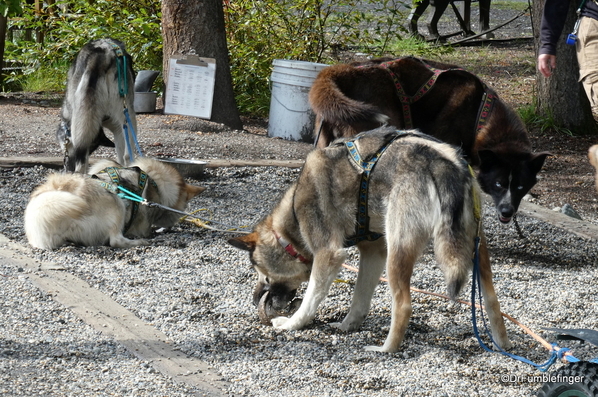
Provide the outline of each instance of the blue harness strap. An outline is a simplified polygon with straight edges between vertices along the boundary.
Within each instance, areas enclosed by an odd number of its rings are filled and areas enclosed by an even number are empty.
[[[119,94],[121,97],[125,97],[128,93],[127,60],[120,46],[115,43],[110,43],[116,55],[117,71],[118,80]]]
[[[113,42],[111,45],[116,55],[117,72],[119,93],[120,97],[124,98],[128,95],[128,75],[127,58],[120,46]],[[138,153],[140,157],[143,156],[140,146],[137,139],[136,133],[131,120],[125,99],[124,104],[125,123],[123,125],[123,129],[128,153],[131,160],[134,158],[132,149],[129,138],[129,128]]]
[[[362,134],[356,136],[353,140],[345,141],[344,143],[348,150],[350,157],[353,161],[361,170],[361,175],[358,194],[357,221],[354,235],[345,239],[345,247],[353,246],[362,241],[374,241],[383,236],[383,234],[369,231],[369,225],[368,204],[369,186],[370,176],[377,162],[386,150],[397,138],[409,135],[409,133],[398,131],[372,155],[368,158],[363,159],[355,143],[359,138],[363,136]]]
[[[557,350],[557,344],[552,344],[553,348],[550,356],[546,362],[541,364],[537,364],[526,358],[507,352],[499,346],[493,338],[485,318],[483,308],[482,302],[481,279],[479,263],[479,248],[480,238],[476,237],[475,243],[473,265],[472,290],[471,295],[471,305],[473,329],[474,334],[480,346],[485,350],[489,352],[497,352],[503,355],[530,365],[536,368],[542,372],[546,372],[556,360],[564,358],[569,362],[577,362],[580,360],[569,354],[564,354],[570,350],[567,348],[560,348]],[[480,335],[480,331],[477,326],[476,305],[476,296],[478,297],[481,317],[482,321],[484,334],[490,339],[491,343],[496,349],[494,350],[485,344]]]

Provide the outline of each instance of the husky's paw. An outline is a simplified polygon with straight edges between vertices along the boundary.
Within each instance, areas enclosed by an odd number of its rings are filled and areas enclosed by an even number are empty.
[[[389,353],[393,353],[396,351],[394,350],[390,350],[386,348],[383,346],[367,346],[363,349],[366,351],[376,352]]]
[[[289,318],[287,317],[279,316],[281,317],[276,317],[271,320],[272,326],[275,328],[287,329],[284,325],[288,323]]]
[[[150,245],[149,240],[143,239],[129,239],[123,236],[110,237],[110,246],[114,248],[130,248],[139,246],[143,246]]]
[[[359,329],[363,321],[363,320],[359,321],[355,321],[347,320],[347,318],[346,318],[342,321],[344,322],[337,322],[329,324],[333,327],[345,332],[351,332],[355,331]]]
[[[341,322],[334,322],[329,324],[332,328],[338,329],[342,331],[347,332],[347,330],[343,327],[343,323]]]
[[[501,349],[506,351],[511,349],[513,346],[511,342],[507,339],[503,340],[499,340],[497,343]]]
[[[338,329],[344,332],[350,332],[354,331],[359,328],[357,327],[359,326],[354,326],[354,324],[347,324],[344,322],[333,322],[335,323],[330,323],[330,326],[334,328]]]

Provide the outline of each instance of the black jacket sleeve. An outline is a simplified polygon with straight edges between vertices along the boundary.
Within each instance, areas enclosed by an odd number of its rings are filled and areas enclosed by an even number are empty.
[[[568,11],[570,4],[569,0],[547,0],[545,1],[540,30],[540,41],[539,54],[545,54],[556,55],[556,46],[563,29],[567,16]]]

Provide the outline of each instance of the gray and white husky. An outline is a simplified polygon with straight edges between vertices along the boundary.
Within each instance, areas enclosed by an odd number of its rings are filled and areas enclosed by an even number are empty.
[[[137,127],[134,109],[134,83],[135,75],[132,65],[132,58],[126,51],[123,43],[114,39],[100,39],[89,42],[79,51],[68,72],[66,93],[61,111],[61,121],[56,134],[58,140],[65,154],[65,171],[87,173],[89,155],[100,146],[115,146],[118,162],[123,165],[128,165],[132,160],[126,150],[125,135],[123,129],[126,119],[124,112],[125,105],[128,110],[133,130],[137,133]],[[114,135],[114,143],[107,138],[102,127],[108,128]],[[132,148],[135,142],[129,130],[129,141]],[[126,96],[121,96],[121,90],[126,91]],[[119,73],[119,62],[122,66]]]
[[[489,257],[480,221],[474,210],[479,186],[456,148],[413,130],[403,133],[391,128],[380,128],[351,138],[337,140],[331,146],[311,152],[298,179],[285,194],[274,210],[247,235],[228,240],[233,246],[250,252],[250,260],[258,274],[258,282],[254,292],[254,302],[273,313],[272,325],[278,328],[296,330],[303,328],[314,319],[318,307],[325,298],[345,259],[345,246],[355,243],[360,252],[359,273],[350,310],[342,322],[334,325],[342,330],[351,331],[358,329],[368,314],[373,292],[385,267],[392,298],[392,314],[390,330],[383,347],[371,346],[367,350],[395,352],[402,343],[412,310],[410,292],[410,280],[415,263],[431,239],[451,297],[457,296],[471,271],[475,237],[480,236],[480,270],[483,295],[494,339],[502,348],[507,349],[510,345],[493,285]],[[298,287],[308,280],[305,295],[298,309],[291,317],[278,316],[293,298]],[[363,175],[372,157],[380,157],[364,180]]]

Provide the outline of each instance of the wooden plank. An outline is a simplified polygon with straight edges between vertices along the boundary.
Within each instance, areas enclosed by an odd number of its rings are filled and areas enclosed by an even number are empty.
[[[33,166],[41,165],[49,168],[58,169],[63,167],[63,159],[58,157],[2,157],[0,160],[0,168],[34,167]]]
[[[254,160],[214,159],[196,160],[206,162],[206,167],[210,168],[227,167],[262,166],[273,166],[282,167],[299,168],[304,164],[304,160],[281,160],[259,159]],[[32,167],[39,165],[54,169],[60,169],[63,165],[63,159],[59,157],[0,157],[0,168]],[[91,158],[90,163],[97,161],[97,158]]]
[[[141,360],[150,362],[154,369],[175,380],[196,387],[199,391],[197,396],[224,397],[230,384],[222,379],[208,363],[183,353],[175,347],[165,334],[142,320],[130,311],[102,292],[92,287],[85,281],[67,272],[59,270],[62,266],[50,263],[39,263],[28,257],[27,249],[19,244],[11,242],[4,236],[0,234],[0,262],[13,264],[31,270],[27,275],[36,286],[50,294],[54,300],[63,305],[96,330],[120,343],[132,354]]]
[[[526,201],[522,201],[519,208],[519,213],[535,218],[553,225],[554,226],[568,231],[580,237],[588,239],[598,240],[598,226],[589,222],[577,219],[559,212],[554,211]]]
[[[530,202],[522,200],[518,210],[518,214],[525,215],[550,224],[554,226],[565,230],[582,238],[589,239],[598,240],[598,225],[571,217],[562,213],[551,210]],[[491,197],[487,194],[483,194],[484,200],[489,204],[494,205]],[[499,222],[495,219],[491,219],[492,222]]]
[[[521,214],[527,215],[551,224],[584,238],[598,240],[598,225],[596,225],[570,217],[561,213],[550,210],[529,202],[522,201],[519,210]],[[304,164],[304,160],[271,160],[267,159],[247,160],[208,159],[199,161],[207,162],[206,167],[210,168],[227,167],[256,166],[273,166],[299,168]],[[0,168],[31,167],[37,165],[58,169],[62,168],[63,159],[58,157],[0,157]],[[93,158],[89,160],[92,163],[98,159]],[[487,200],[492,200],[487,196],[485,195]]]
[[[303,166],[305,160],[269,160],[265,159],[251,160],[229,160],[214,159],[210,160],[198,160],[207,162],[206,167],[211,168],[225,167],[248,166],[273,166],[295,168],[299,168]]]

